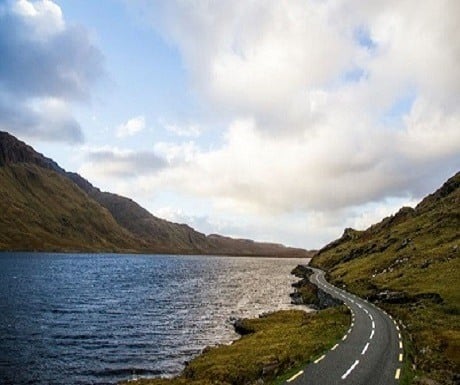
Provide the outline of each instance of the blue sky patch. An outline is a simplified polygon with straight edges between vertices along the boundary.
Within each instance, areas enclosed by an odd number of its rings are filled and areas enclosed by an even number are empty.
[[[373,50],[375,49],[377,45],[372,39],[370,35],[370,33],[367,27],[362,26],[354,30],[354,39],[359,45],[368,49],[369,50]]]

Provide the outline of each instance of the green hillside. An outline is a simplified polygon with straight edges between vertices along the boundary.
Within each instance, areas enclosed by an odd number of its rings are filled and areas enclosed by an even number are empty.
[[[312,260],[311,265],[327,270],[330,281],[377,303],[405,324],[406,358],[403,383],[426,384],[457,384],[460,379],[460,188],[460,173],[456,173],[438,190],[424,199],[415,209],[403,207],[396,215],[386,218],[362,232],[347,228],[342,237],[323,248]]]
[[[10,134],[0,131],[0,250],[124,252],[177,254],[203,254],[290,257],[306,257],[308,252],[302,249],[286,247],[282,245],[231,238],[215,235],[206,235],[185,224],[178,224],[156,217],[131,199],[108,192],[104,192],[76,173],[67,172],[51,159],[47,158]]]
[[[20,163],[0,168],[0,249],[7,250],[87,251],[129,251],[139,247],[138,241],[115,221],[108,211],[92,200],[74,184],[54,171],[28,163]]]

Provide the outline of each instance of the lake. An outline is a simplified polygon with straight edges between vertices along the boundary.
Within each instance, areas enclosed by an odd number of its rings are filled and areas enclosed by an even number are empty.
[[[196,355],[206,346],[230,342],[238,337],[233,330],[232,321],[242,317],[255,317],[263,312],[292,308],[290,301],[291,283],[298,280],[289,273],[297,264],[307,262],[299,259],[244,258],[236,257],[88,254],[0,253],[0,384],[113,384],[117,381],[139,377],[166,376],[177,374],[183,369],[184,363]]]

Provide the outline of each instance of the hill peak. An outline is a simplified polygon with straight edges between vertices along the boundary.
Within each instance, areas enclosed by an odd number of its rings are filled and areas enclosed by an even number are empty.
[[[61,173],[65,172],[57,163],[34,150],[32,147],[21,141],[12,135],[4,131],[0,131],[0,166],[17,163],[27,163],[34,164],[40,167],[52,170]]]

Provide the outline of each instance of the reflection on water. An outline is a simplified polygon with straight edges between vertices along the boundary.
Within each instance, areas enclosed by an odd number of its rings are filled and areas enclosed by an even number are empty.
[[[183,367],[183,363],[201,351],[205,346],[229,342],[236,337],[230,320],[241,317],[253,317],[264,312],[291,307],[289,295],[290,285],[296,279],[288,273],[302,260],[173,256],[90,255],[14,253],[0,253],[0,384],[106,384],[137,376],[176,375]]]

